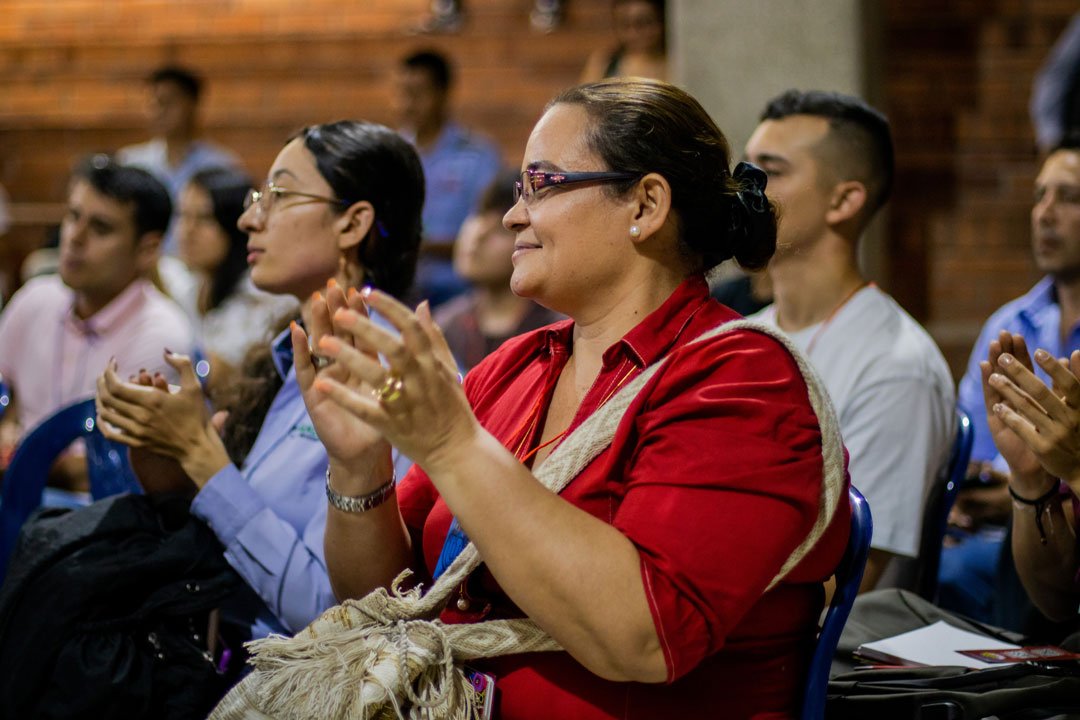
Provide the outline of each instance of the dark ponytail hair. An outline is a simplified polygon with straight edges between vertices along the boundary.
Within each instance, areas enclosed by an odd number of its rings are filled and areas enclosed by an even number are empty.
[[[412,284],[421,239],[421,213],[424,201],[424,174],[419,158],[413,146],[388,127],[365,121],[341,121],[306,127],[290,139],[302,138],[305,146],[314,156],[317,168],[345,207],[364,199],[373,205],[376,220],[368,236],[359,245],[357,258],[365,273],[364,282],[399,298],[403,297]]]
[[[250,177],[241,171],[225,168],[214,168],[197,172],[188,182],[204,190],[210,198],[214,220],[225,234],[229,243],[225,258],[212,273],[208,303],[201,311],[205,312],[220,306],[234,291],[247,269],[247,234],[237,226],[237,222],[244,209],[244,199],[253,185]]]
[[[587,139],[590,149],[598,155],[612,171],[626,172],[641,176],[654,171],[664,177],[672,188],[672,207],[678,221],[680,241],[688,255],[695,258],[701,269],[709,269],[733,257],[742,267],[753,270],[765,267],[776,248],[776,214],[773,205],[764,195],[764,174],[752,165],[740,163],[734,176],[730,169],[730,152],[726,138],[699,103],[685,91],[661,81],[638,78],[612,78],[571,88],[561,93],[548,106],[567,104],[583,106],[593,122]],[[624,194],[638,181],[632,180],[608,185],[609,192]]]

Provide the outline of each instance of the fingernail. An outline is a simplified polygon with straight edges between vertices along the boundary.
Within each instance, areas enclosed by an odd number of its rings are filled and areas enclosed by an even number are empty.
[[[1042,349],[1037,349],[1034,355],[1037,360],[1044,361],[1049,358],[1049,353]]]
[[[147,373],[145,372],[147,372],[145,368],[140,368],[137,374]]]
[[[295,330],[299,329],[298,323],[294,320],[289,322],[290,330]]]
[[[1004,376],[997,373],[994,373],[989,376],[988,380],[990,384],[995,385],[1002,384],[1004,380]]]
[[[166,355],[174,355],[175,353],[170,349],[166,347],[165,349],[164,347],[164,351]]]
[[[349,299],[354,299],[360,296],[360,294],[355,287],[349,286],[347,293]]]
[[[1005,353],[1000,356],[999,360],[999,364],[1006,366],[1010,365],[1014,359],[1010,354]]]
[[[338,283],[335,278],[331,277],[327,282],[327,287],[330,288],[336,288],[338,287]]]
[[[1004,413],[1005,407],[1002,403],[995,403],[992,408],[994,413],[1000,415]]]
[[[340,348],[341,344],[339,340],[331,336],[323,336],[318,343],[320,349],[330,352],[337,352]]]
[[[367,285],[362,288],[361,293],[362,297],[366,299],[370,297],[373,291],[373,287]]]
[[[320,291],[315,291],[311,297],[312,302],[322,302],[323,298]]]
[[[333,320],[336,322],[343,322],[351,320],[351,311],[346,308],[340,308],[333,314]]]

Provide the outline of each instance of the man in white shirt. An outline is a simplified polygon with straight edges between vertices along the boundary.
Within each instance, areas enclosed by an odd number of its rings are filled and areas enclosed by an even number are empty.
[[[917,555],[924,498],[929,483],[948,456],[954,427],[954,390],[949,368],[931,337],[894,300],[863,277],[857,262],[857,242],[875,213],[886,202],[892,182],[893,156],[890,128],[885,117],[858,98],[833,93],[789,91],[771,100],[746,148],[746,157],[769,173],[767,195],[779,207],[778,249],[768,269],[776,301],[754,317],[783,329],[804,352],[822,378],[834,403],[849,456],[850,481],[867,497],[874,517],[874,533],[862,589],[877,587],[893,557]]]

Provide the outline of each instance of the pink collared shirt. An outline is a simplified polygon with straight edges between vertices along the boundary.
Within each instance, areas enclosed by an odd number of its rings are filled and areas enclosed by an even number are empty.
[[[24,433],[61,408],[94,395],[96,381],[112,356],[117,358],[121,378],[143,369],[163,372],[174,383],[177,375],[163,360],[165,347],[179,353],[190,353],[194,346],[193,332],[182,310],[147,281],[138,279],[105,307],[86,320],[78,318],[73,311],[74,293],[56,274],[32,279],[17,292],[0,317],[0,372],[13,391],[19,421]]]

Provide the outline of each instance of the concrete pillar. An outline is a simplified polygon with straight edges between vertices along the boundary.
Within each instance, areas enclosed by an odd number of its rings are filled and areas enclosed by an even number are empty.
[[[669,4],[669,55],[674,81],[696,96],[727,136],[735,158],[739,158],[766,101],[788,88],[833,90],[860,95],[880,108],[878,69],[878,24],[874,0],[672,0]],[[870,277],[879,281],[885,277],[880,227],[884,225],[880,216],[861,247],[864,268]]]

